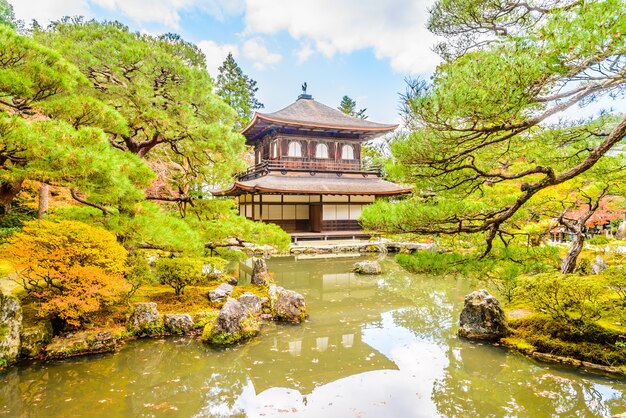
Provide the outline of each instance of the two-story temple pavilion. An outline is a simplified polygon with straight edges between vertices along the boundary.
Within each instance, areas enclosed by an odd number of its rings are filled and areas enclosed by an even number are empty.
[[[236,182],[229,188],[215,194],[225,196],[236,196],[241,215],[251,219],[274,223],[279,225],[288,232],[311,232],[360,231],[358,221],[363,207],[379,197],[400,195],[410,193],[411,189],[381,179],[379,170],[367,167],[362,162],[361,146],[364,142],[394,130],[398,126],[377,123],[347,115],[337,110],[315,101],[310,95],[301,94],[296,102],[274,113],[256,113],[250,123],[241,131],[247,140],[246,144],[254,146],[255,165],[239,175]]]

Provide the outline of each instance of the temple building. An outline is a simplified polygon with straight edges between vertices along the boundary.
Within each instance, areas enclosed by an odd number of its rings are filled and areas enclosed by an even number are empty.
[[[247,144],[254,147],[255,165],[237,177],[237,181],[228,189],[216,194],[236,197],[241,215],[250,219],[274,223],[290,233],[307,232],[320,233],[336,231],[357,231],[361,229],[358,221],[363,207],[379,197],[400,195],[410,193],[412,189],[383,180],[379,170],[365,166],[362,160],[362,143],[394,130],[398,126],[378,123],[350,116],[316,101],[309,94],[301,94],[296,101],[283,109],[273,113],[256,113],[250,123],[242,131]]]

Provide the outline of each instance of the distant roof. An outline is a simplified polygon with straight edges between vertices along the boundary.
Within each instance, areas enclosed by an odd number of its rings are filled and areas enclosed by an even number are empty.
[[[235,182],[232,186],[225,190],[213,193],[217,195],[236,195],[247,192],[309,194],[368,195],[397,195],[410,193],[412,188],[403,186],[375,177],[338,177],[334,174],[328,175],[319,174],[315,176],[307,175],[302,176],[270,174],[256,179]]]
[[[369,138],[397,129],[398,125],[382,124],[347,115],[337,109],[325,105],[314,100],[308,96],[301,97],[295,102],[277,112],[269,113],[255,113],[253,119],[241,133],[249,139],[254,139],[266,129],[283,126],[303,129],[308,128],[315,130],[330,130],[357,133]]]

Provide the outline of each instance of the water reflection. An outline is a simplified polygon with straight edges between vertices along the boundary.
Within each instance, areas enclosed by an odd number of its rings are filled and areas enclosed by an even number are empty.
[[[274,258],[268,264],[278,283],[305,295],[311,316],[309,321],[301,326],[268,324],[260,337],[247,344],[224,350],[216,350],[202,345],[195,338],[174,338],[131,341],[120,353],[31,364],[11,369],[0,375],[0,416],[73,417],[163,416],[206,417],[256,416],[341,417],[524,416],[608,416],[625,412],[625,382],[585,375],[536,363],[497,347],[469,343],[456,338],[456,320],[470,285],[462,279],[423,277],[408,274],[389,260],[384,261],[385,274],[380,277],[359,276],[349,272],[354,258],[312,259]]]

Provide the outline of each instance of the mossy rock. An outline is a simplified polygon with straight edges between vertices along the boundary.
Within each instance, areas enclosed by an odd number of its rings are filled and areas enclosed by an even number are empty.
[[[108,331],[81,331],[66,337],[60,336],[54,337],[45,350],[46,356],[52,358],[61,358],[81,355],[116,351],[119,347],[121,341],[116,338],[114,332]]]
[[[239,331],[234,333],[230,333],[221,329],[217,324],[217,318],[216,316],[213,322],[208,322],[205,326],[201,338],[203,342],[215,345],[231,345],[251,338],[257,335],[260,330],[260,321],[256,318],[248,314],[239,324]]]
[[[157,304],[153,302],[144,302],[140,303],[135,303],[134,310],[128,322],[127,327],[129,335],[140,336],[160,335],[166,332],[162,319],[157,309]]]
[[[20,356],[22,357],[31,358],[37,356],[42,353],[53,338],[53,328],[51,322],[42,320],[38,324],[22,329],[21,336]]]

